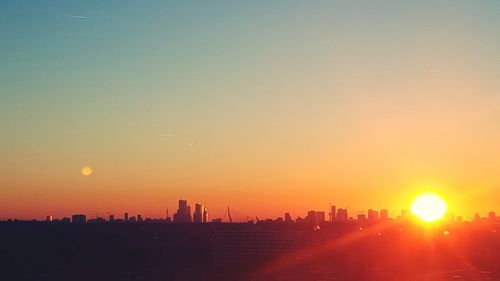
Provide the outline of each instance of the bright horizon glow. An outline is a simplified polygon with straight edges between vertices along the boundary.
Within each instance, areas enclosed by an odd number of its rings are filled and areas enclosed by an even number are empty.
[[[425,193],[417,196],[412,203],[410,209],[413,214],[417,217],[425,222],[434,222],[443,218],[446,213],[448,206],[446,202],[438,195],[434,193]]]

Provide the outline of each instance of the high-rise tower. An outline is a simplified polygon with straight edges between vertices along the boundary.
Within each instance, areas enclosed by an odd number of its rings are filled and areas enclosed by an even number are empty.
[[[192,221],[190,207],[187,203],[187,200],[181,200],[183,199],[179,200],[179,206],[177,211],[174,215],[174,222],[181,222],[183,223],[190,222]]]
[[[203,221],[203,217],[204,207],[202,203],[196,203],[195,206],[195,210],[193,214],[193,222],[198,223],[204,222]]]

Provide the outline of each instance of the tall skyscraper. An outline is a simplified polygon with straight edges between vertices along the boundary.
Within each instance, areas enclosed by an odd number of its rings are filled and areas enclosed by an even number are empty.
[[[187,200],[180,199],[178,202],[178,210],[183,211],[187,211],[188,204]]]
[[[334,222],[336,219],[336,207],[337,206],[333,205],[331,206],[330,207],[330,222]]]
[[[175,213],[173,218],[174,222],[181,222],[183,223],[190,222],[192,221],[191,214],[190,206],[187,204],[187,200],[181,200],[183,199],[179,200],[179,206],[177,212]]]
[[[204,207],[202,203],[195,203],[195,210],[193,214],[193,222],[198,223],[204,222],[203,221],[203,217]]]
[[[203,223],[205,223],[209,222],[208,211],[209,210],[205,207],[203,210]]]
[[[389,216],[388,218],[388,210],[386,209],[381,209],[380,212],[380,220],[384,220],[382,221],[388,220]]]
[[[379,215],[377,211],[372,209],[369,209],[368,212],[368,219],[371,223],[372,222],[378,221],[379,217]]]
[[[128,221],[129,220],[129,216],[128,212],[125,212],[124,215],[124,221]]]

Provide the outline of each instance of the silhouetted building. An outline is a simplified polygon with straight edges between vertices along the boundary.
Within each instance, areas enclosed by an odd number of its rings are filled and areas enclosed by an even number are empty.
[[[474,217],[474,221],[477,222],[478,222],[482,219],[481,218],[479,213],[475,213]]]
[[[489,222],[494,223],[496,220],[496,213],[494,211],[490,211],[488,214],[488,218]]]
[[[136,222],[137,220],[135,216],[131,216],[128,221],[131,222]]]
[[[325,212],[323,211],[316,211],[316,222],[323,223],[321,222],[325,222]]]
[[[62,220],[63,223],[70,223],[71,221],[71,219],[67,217],[63,217]]]
[[[97,217],[94,219],[90,219],[86,222],[89,223],[104,223],[107,221],[103,218],[101,217]]]
[[[128,221],[129,220],[129,216],[128,212],[125,212],[124,215],[124,221]]]
[[[87,220],[85,215],[81,214],[74,214],[76,215],[72,215],[72,223],[86,223]]]
[[[289,223],[293,222],[293,220],[290,214],[291,213],[286,212],[288,213],[285,213],[285,215],[284,222]]]
[[[324,222],[325,220],[325,212],[321,211],[316,211],[310,210],[304,220],[307,222],[313,223]]]
[[[389,216],[388,215],[388,210],[386,209],[381,209],[380,212],[380,220],[384,220],[382,221],[388,220]]]
[[[174,215],[173,221],[177,223],[181,222],[182,223],[192,222],[191,213],[190,207],[189,205],[188,207],[187,200],[181,200],[183,199],[179,200],[179,206],[177,211]]]
[[[348,221],[348,214],[347,209],[339,208],[337,211],[337,221],[344,222]]]
[[[203,221],[203,217],[204,207],[202,203],[195,203],[195,210],[193,214],[193,222],[198,223],[202,223]]]
[[[111,214],[111,216],[110,214],[108,218],[109,222],[113,222],[114,220],[114,215]]]
[[[357,217],[357,221],[363,223],[367,221],[366,215],[364,214],[358,214]]]
[[[53,221],[53,217],[49,215],[49,216],[46,217],[46,221],[48,222],[52,222]]]
[[[203,210],[203,223],[208,223],[209,221],[208,213],[208,209],[205,207]]]
[[[138,214],[137,217],[137,222],[143,222],[143,219],[141,214]]]
[[[317,221],[316,212],[311,210],[312,211],[309,211],[305,219],[305,221],[312,223],[315,223]]]
[[[168,208],[167,207],[166,214],[166,222],[168,223],[172,222],[172,218],[170,217]]]
[[[377,211],[372,209],[369,209],[368,212],[368,220],[371,222],[375,222],[379,220],[379,215]]]
[[[401,217],[399,217],[403,220],[409,220],[411,217],[411,212],[409,210],[405,209],[404,208],[401,212]]]
[[[330,207],[330,222],[332,222],[336,220],[336,206],[334,205]]]

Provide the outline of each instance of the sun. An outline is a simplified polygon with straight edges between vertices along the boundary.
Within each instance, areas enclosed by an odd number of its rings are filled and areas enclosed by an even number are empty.
[[[446,202],[438,195],[434,193],[424,193],[417,196],[413,201],[410,208],[411,212],[417,217],[422,220],[426,222],[434,222],[443,218],[447,211],[448,207]]]

